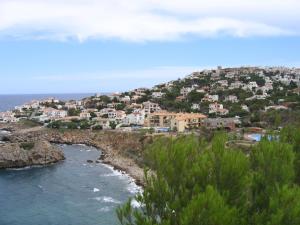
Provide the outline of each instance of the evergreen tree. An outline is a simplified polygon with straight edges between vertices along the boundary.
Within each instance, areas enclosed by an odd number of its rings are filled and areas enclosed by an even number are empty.
[[[142,206],[138,208],[133,208],[130,201],[122,207],[118,208],[117,213],[121,224],[126,225],[158,224],[165,225],[255,225],[293,225],[300,224],[300,189],[295,178],[295,171],[299,168],[296,162],[297,152],[299,148],[298,135],[289,135],[295,128],[289,128],[283,130],[279,138],[274,137],[272,141],[266,138],[256,145],[248,155],[237,149],[230,148],[226,144],[228,137],[224,134],[215,135],[210,144],[198,137],[192,136],[184,136],[177,138],[161,138],[155,141],[145,153],[145,163],[150,170],[146,170],[146,184],[143,192],[134,198]]]

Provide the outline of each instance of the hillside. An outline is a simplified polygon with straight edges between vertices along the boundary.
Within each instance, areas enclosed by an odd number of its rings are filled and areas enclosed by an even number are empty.
[[[0,121],[7,122],[16,122],[24,118],[36,121],[54,128],[81,129],[123,129],[131,130],[135,127],[141,127],[182,131],[198,128],[204,124],[209,128],[227,127],[231,129],[237,126],[247,127],[256,126],[263,128],[277,128],[300,120],[300,69],[296,68],[276,67],[254,67],[224,68],[218,67],[217,69],[198,71],[192,73],[184,78],[157,85],[152,88],[139,88],[127,92],[104,95],[97,94],[79,101],[62,101],[58,99],[52,98],[41,101],[33,101],[18,107],[13,111],[0,113]],[[190,122],[181,123],[181,127],[177,124],[185,118]]]

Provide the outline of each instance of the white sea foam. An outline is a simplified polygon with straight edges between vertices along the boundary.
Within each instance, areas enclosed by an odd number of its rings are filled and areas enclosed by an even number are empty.
[[[116,170],[113,170],[113,168],[111,173],[103,174],[99,175],[102,177],[115,177],[120,176],[118,177],[124,176],[122,173]]]
[[[127,189],[130,193],[135,194],[141,193],[143,189],[139,186],[135,184],[134,180],[131,178],[132,179],[130,183],[128,184]]]
[[[37,185],[39,186],[37,187],[43,191],[45,191],[45,188],[41,185]]]
[[[107,174],[102,174],[99,176],[104,177],[110,177],[117,176],[119,175],[114,173],[111,173]]]
[[[77,144],[75,145],[82,146],[86,147],[86,145],[84,144]]]
[[[121,171],[117,170],[115,170],[112,166],[105,164],[103,164],[104,166],[112,171],[112,173],[104,174],[100,176],[104,177],[108,177],[117,176],[123,179],[129,180],[129,182],[126,188],[130,193],[135,194],[141,193],[143,189],[140,186],[136,185],[135,180],[129,175]]]
[[[113,197],[103,196],[102,197],[98,197],[94,198],[96,200],[104,203],[108,203],[121,204],[121,202],[112,198]]]
[[[31,165],[33,166],[29,166],[18,168],[6,168],[6,170],[20,171],[24,170],[28,170],[34,168],[41,168],[49,166],[47,165]]]
[[[6,170],[18,171],[27,170],[33,168],[30,166],[25,166],[27,167],[17,168],[7,168]]]
[[[95,188],[94,187],[93,192],[99,192],[101,190],[97,188]]]
[[[140,208],[141,206],[141,204],[134,199],[131,201],[131,206],[134,208]]]

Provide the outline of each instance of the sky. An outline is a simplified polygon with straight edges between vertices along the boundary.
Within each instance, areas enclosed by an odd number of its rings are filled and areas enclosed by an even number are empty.
[[[0,0],[0,94],[59,93],[95,93],[130,90],[139,87],[150,87],[159,83],[179,78],[196,71],[220,65],[224,67],[248,66],[281,66],[300,67],[300,16],[299,12],[300,0],[254,0],[250,1],[238,0],[163,0],[25,0]]]

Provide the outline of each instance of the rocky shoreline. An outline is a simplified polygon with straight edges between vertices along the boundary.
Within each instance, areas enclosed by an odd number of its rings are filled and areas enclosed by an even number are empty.
[[[42,140],[41,141],[29,142],[21,142],[7,143],[5,142],[0,144],[0,169],[5,168],[15,168],[28,166],[52,164],[65,159],[63,152],[49,143],[48,141]]]
[[[139,162],[142,158],[142,153],[145,146],[151,140],[137,133],[131,133],[107,131],[67,130],[61,131],[42,127],[29,129],[11,126],[10,127],[3,127],[13,133],[9,137],[9,143],[5,143],[5,145],[12,145],[16,143],[31,142],[38,143],[42,141],[45,145],[46,143],[69,144],[83,144],[95,147],[102,152],[98,160],[102,163],[110,165],[116,170],[122,171],[131,176],[135,181],[137,185],[142,186],[144,185],[144,171]],[[31,158],[28,158],[28,163],[32,164]],[[23,163],[17,165],[29,166]],[[0,155],[2,150],[4,149],[0,147]],[[0,125],[0,129],[4,129]],[[15,144],[15,148],[19,150]],[[1,155],[0,160],[1,162]]]

